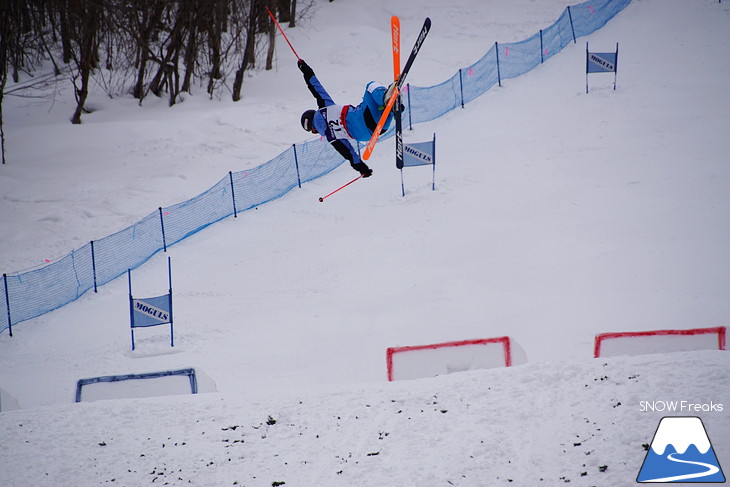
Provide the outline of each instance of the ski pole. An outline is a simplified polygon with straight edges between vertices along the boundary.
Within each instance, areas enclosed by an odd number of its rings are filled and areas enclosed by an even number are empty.
[[[361,175],[347,183],[333,191],[325,196],[319,198],[319,201],[322,202],[327,198],[332,195],[348,186],[363,177],[362,175]]]
[[[280,32],[297,58],[299,60],[301,59],[296,52],[293,47],[286,35],[279,24],[274,15],[271,11],[268,7],[265,7],[269,15],[272,19]]]

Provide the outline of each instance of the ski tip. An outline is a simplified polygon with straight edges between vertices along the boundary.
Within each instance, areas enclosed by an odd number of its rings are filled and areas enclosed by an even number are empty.
[[[429,27],[431,26],[431,20],[428,16],[423,23]]]

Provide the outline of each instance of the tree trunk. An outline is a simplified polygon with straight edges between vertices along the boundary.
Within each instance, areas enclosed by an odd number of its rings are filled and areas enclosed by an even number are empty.
[[[273,67],[273,59],[275,51],[276,30],[275,25],[273,21],[269,21],[268,38],[268,49],[265,69],[270,71]]]
[[[207,91],[212,97],[215,87],[215,81],[221,79],[223,76],[221,69],[222,59],[221,54],[221,48],[223,33],[226,27],[227,21],[227,16],[226,3],[221,0],[217,0],[213,13],[209,28],[209,33],[208,37],[210,50],[211,62]]]
[[[60,5],[59,12],[59,19],[62,50],[62,60],[64,64],[69,64],[72,58],[71,35],[71,31],[69,25],[69,19],[67,10],[64,5]]]
[[[258,11],[257,6],[257,0],[251,0],[251,9],[249,18],[245,48],[244,49],[243,68],[247,70],[249,66],[254,67],[255,63],[255,51],[257,27],[257,15]]]
[[[243,67],[239,67],[239,69],[235,71],[235,76],[233,85],[232,90],[232,100],[235,102],[239,101],[241,97],[240,95],[242,87],[244,71]]]
[[[133,92],[133,97],[141,102],[144,97],[144,81],[146,73],[146,68],[149,56],[148,52],[146,48],[140,48],[140,54],[139,67],[137,71],[137,80],[134,87]]]
[[[278,16],[278,20],[280,24],[286,23],[291,21],[291,0],[278,0],[275,5],[272,5],[272,7],[277,6]]]
[[[241,92],[244,74],[249,65],[253,65],[253,59],[255,55],[255,45],[257,20],[256,16],[258,11],[257,8],[257,0],[251,0],[246,39],[243,58],[240,66],[236,73],[233,87],[232,100],[235,102],[240,100],[241,96]]]
[[[175,63],[170,74],[170,78],[171,78],[169,82],[171,87],[170,90],[169,106],[172,107],[176,102],[177,97],[180,92],[180,85],[179,62],[179,56],[175,56]]]
[[[171,75],[179,53],[180,43],[180,25],[179,18],[174,27],[167,40],[168,44],[164,59],[160,60],[160,65],[157,72],[150,83],[150,89],[156,96],[160,97],[164,85],[167,84],[168,89],[172,90]]]
[[[133,32],[133,38],[136,38],[137,49],[138,53],[137,79],[133,91],[133,96],[141,102],[145,95],[145,79],[147,72],[147,65],[150,60],[150,53],[152,48],[150,44],[152,39],[154,30],[159,26],[161,17],[164,10],[164,4],[161,2],[155,2],[154,7],[148,14],[147,10],[143,10],[143,15],[141,23],[133,22],[137,32]]]
[[[7,77],[6,72],[3,68],[0,83],[0,150],[2,161],[2,165],[6,165],[5,146],[4,127],[3,120],[3,116],[2,107],[3,105],[4,91]]]
[[[84,110],[84,106],[88,95],[89,79],[97,57],[95,50],[96,44],[96,38],[98,33],[99,7],[89,2],[86,9],[80,9],[80,25],[78,39],[79,50],[77,63],[81,82],[81,87],[76,87],[77,107],[70,121],[74,124],[81,124],[81,115]]]
[[[83,113],[84,107],[88,94],[88,83],[90,71],[91,70],[83,69],[80,71],[81,81],[81,89],[75,86],[76,94],[77,106],[71,119],[72,124],[81,124],[81,114]]]
[[[292,28],[296,27],[295,21],[296,17],[296,7],[297,1],[295,0],[291,0],[291,7],[290,14],[289,27]]]
[[[195,24],[195,20],[191,17],[189,20],[189,26],[188,41],[186,46],[184,59],[185,67],[185,73],[182,87],[182,91],[190,91],[191,79],[194,72],[197,49],[197,27]]]
[[[3,107],[4,92],[7,78],[7,55],[9,47],[8,44],[8,34],[10,30],[11,17],[4,6],[0,8],[2,12],[2,18],[0,18],[0,151],[2,158],[2,164],[6,165],[5,148],[5,143],[2,106]]]

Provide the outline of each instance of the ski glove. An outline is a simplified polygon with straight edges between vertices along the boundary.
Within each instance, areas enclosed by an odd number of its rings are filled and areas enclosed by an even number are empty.
[[[302,72],[306,81],[315,75],[313,70],[312,69],[304,60],[300,59],[299,59],[297,63],[297,64],[299,68]]]
[[[363,178],[365,178],[370,177],[373,173],[372,169],[369,168],[365,163],[361,162],[360,162],[356,164],[351,164],[352,167],[361,174]]]

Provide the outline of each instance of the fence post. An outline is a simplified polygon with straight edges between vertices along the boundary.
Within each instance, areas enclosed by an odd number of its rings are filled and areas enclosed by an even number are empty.
[[[586,93],[590,92],[589,91],[588,78],[589,55],[588,46],[588,40],[586,43]]]
[[[570,8],[570,6],[567,6],[567,9],[569,17],[574,44],[577,43],[575,35],[574,27],[573,23],[572,14]]]
[[[436,147],[435,149],[436,141],[436,134],[434,131],[433,138],[433,152],[432,183],[432,191],[435,191],[435,175],[436,155]]]
[[[237,218],[236,202],[235,197],[234,183],[233,182],[232,171],[229,171],[229,177],[230,181],[232,198],[234,214],[234,218]]]
[[[130,324],[131,336],[132,350],[135,351],[134,323],[134,301],[133,297],[132,290],[131,269],[128,269],[127,273],[128,277],[129,297]]]
[[[501,77],[500,68],[499,55],[499,51],[498,42],[495,42],[495,50],[497,66],[498,82],[498,86],[501,87]]]
[[[617,41],[616,46],[616,53],[614,69],[614,92],[616,89],[617,76],[618,62],[618,54],[619,44]]]
[[[544,59],[543,52],[544,54],[543,37],[543,31],[541,28],[539,32],[540,34],[540,48],[541,60],[541,64],[544,63]]]
[[[412,122],[411,101],[411,96],[410,94],[411,92],[409,83],[407,83],[407,95],[408,101],[409,121],[409,130],[413,130],[412,126]]]
[[[173,316],[172,287],[171,264],[171,259],[168,255],[168,269],[169,291],[169,301],[170,323],[171,343],[171,347],[174,347],[174,339]]]
[[[462,70],[460,67],[459,72],[460,87],[461,99],[461,107],[464,108],[464,102],[463,87]]]
[[[97,279],[96,270],[95,259],[94,240],[90,241],[91,252],[92,264],[93,279],[94,285],[94,292],[97,293]]]
[[[13,336],[12,331],[12,324],[10,311],[9,294],[7,280],[7,274],[4,273],[3,276],[5,296],[7,314],[7,318],[9,333],[11,337]]]
[[[165,232],[163,215],[162,208],[160,207],[158,208],[159,212],[161,226],[161,230],[163,242],[163,248],[165,252],[167,251],[166,240]]]
[[[292,145],[294,153],[295,164],[297,175],[298,183],[298,187],[301,188],[301,180],[299,166],[298,161],[298,157],[296,148],[296,144]]]

